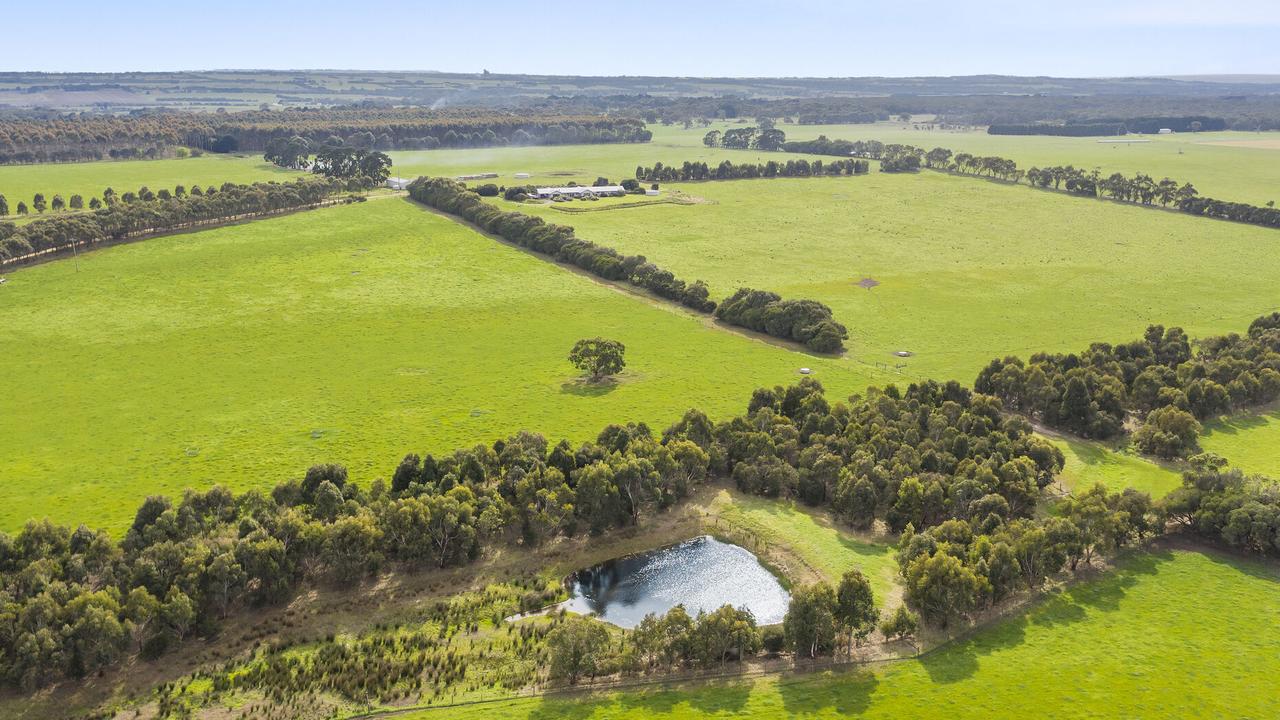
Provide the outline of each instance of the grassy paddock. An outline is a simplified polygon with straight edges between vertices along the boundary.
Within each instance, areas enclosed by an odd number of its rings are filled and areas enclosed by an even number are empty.
[[[1071,491],[1086,490],[1099,482],[1114,492],[1131,487],[1159,498],[1181,485],[1181,472],[1175,467],[1133,454],[1126,449],[1116,449],[1102,443],[1055,435],[1051,439],[1064,453],[1066,463],[1058,479],[1064,488]]]
[[[1207,423],[1200,442],[1203,449],[1223,456],[1247,473],[1261,474],[1280,479],[1280,407],[1245,414],[1223,420]]]
[[[1070,165],[1087,170],[1098,168],[1103,172],[1146,173],[1158,180],[1165,176],[1192,183],[1202,194],[1220,199],[1258,204],[1280,200],[1280,132],[1251,133],[1247,132],[1183,133],[1168,135],[1128,136],[1133,139],[1150,141],[1130,143],[1100,143],[1096,137],[1074,138],[1067,137],[988,135],[985,130],[945,131],[914,130],[910,124],[889,122],[857,125],[780,126],[791,140],[813,139],[822,134],[834,139],[869,140],[916,145],[927,149],[938,146],[978,155],[998,155],[1015,160],[1023,170],[1033,166]]]
[[[1023,615],[1010,618],[920,658],[869,669],[778,676],[599,694],[576,698],[537,698],[401,715],[408,720],[497,717],[548,720],[555,718],[648,719],[835,717],[895,718],[910,717],[977,719],[1033,715],[1046,718],[1175,717],[1183,718],[1268,717],[1277,702],[1273,679],[1280,666],[1274,647],[1280,642],[1280,627],[1273,621],[1280,608],[1280,574],[1274,565],[1185,550],[1159,550],[1129,556],[1113,571],[1053,595]]]
[[[803,566],[782,568],[790,580],[819,578],[835,584],[844,572],[852,568],[860,569],[871,582],[877,602],[881,604],[897,597],[896,577],[897,571],[892,538],[860,537],[837,525],[825,513],[806,508],[796,503],[749,496],[722,490],[706,508],[708,526],[714,530],[728,530],[725,537],[751,549],[767,559],[780,550],[782,555],[794,557]]]
[[[611,422],[646,421],[660,431],[690,406],[720,417],[743,411],[753,387],[794,382],[799,366],[813,367],[835,399],[884,380],[859,363],[798,353],[713,327],[706,319],[618,291],[491,240],[402,200],[388,199],[120,246],[10,273],[0,295],[7,332],[0,334],[0,374],[24,380],[5,390],[6,415],[24,419],[0,435],[0,477],[15,479],[0,490],[0,527],[11,531],[32,515],[120,530],[146,495],[222,483],[238,489],[270,487],[318,462],[345,462],[358,482],[388,476],[408,451],[441,451],[494,440],[524,428],[581,441]],[[619,339],[627,346],[628,367],[615,383],[585,384],[565,357],[576,340],[599,335]]]
[[[16,212],[17,201],[24,201],[30,209],[34,193],[43,193],[49,202],[59,193],[68,203],[72,194],[81,194],[87,206],[91,197],[100,197],[108,186],[120,194],[146,186],[155,192],[162,188],[172,189],[180,183],[188,188],[197,183],[202,186],[290,179],[302,174],[265,163],[260,156],[247,157],[227,155],[206,154],[200,157],[177,159],[114,161],[25,165],[0,165],[0,192],[8,199],[11,214]]]
[[[1280,236],[1272,230],[1078,198],[943,174],[894,175],[874,172],[862,177],[722,181],[672,186],[708,201],[692,206],[661,205],[632,212],[581,213],[570,220],[581,237],[646,257],[682,277],[706,279],[717,299],[744,285],[826,302],[850,329],[850,353],[857,361],[890,368],[901,366],[905,376],[971,381],[992,357],[1041,351],[1079,351],[1095,341],[1126,341],[1140,336],[1148,324],[1182,325],[1192,336],[1243,330],[1255,316],[1280,306],[1280,288],[1271,280],[1280,270],[1280,256],[1271,251]],[[520,209],[563,223],[565,217],[544,207],[525,206]],[[857,283],[868,276],[881,284],[867,291]],[[912,351],[914,357],[896,358],[896,351]]]

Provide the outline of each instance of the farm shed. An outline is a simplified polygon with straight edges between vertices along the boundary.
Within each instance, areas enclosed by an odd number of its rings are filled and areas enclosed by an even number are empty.
[[[388,177],[385,182],[385,187],[395,190],[405,190],[412,181],[408,179],[399,177]]]
[[[537,187],[533,197],[541,199],[549,199],[556,196],[563,196],[576,198],[592,196],[598,197],[605,196],[621,196],[626,194],[626,190],[618,185],[609,185],[596,187],[580,186],[550,187]]]

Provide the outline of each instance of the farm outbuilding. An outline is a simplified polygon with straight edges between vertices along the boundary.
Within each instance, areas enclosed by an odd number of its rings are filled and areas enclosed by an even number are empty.
[[[626,195],[626,190],[621,186],[615,185],[592,187],[584,186],[540,187],[535,190],[534,197],[541,199],[548,199],[558,196],[576,198],[590,197],[621,196]]]
[[[388,177],[385,182],[385,186],[394,190],[405,190],[412,181],[408,179],[399,177]]]

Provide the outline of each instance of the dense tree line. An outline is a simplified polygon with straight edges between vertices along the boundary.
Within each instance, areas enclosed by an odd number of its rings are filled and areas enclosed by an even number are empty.
[[[1014,357],[994,360],[977,376],[975,390],[1000,397],[1008,408],[1026,414],[1050,426],[1090,438],[1109,438],[1122,433],[1130,414],[1144,420],[1133,439],[1143,451],[1166,457],[1181,456],[1195,450],[1200,421],[1280,398],[1280,312],[1254,319],[1245,335],[1231,334],[1202,339],[1193,353],[1192,343],[1180,328],[1149,327],[1142,339],[1122,344],[1095,343],[1080,354],[1035,354],[1027,361]]]
[[[815,351],[829,353],[842,351],[848,335],[847,328],[833,319],[832,310],[827,306],[814,300],[784,300],[775,293],[747,288],[741,288],[715,309],[715,317],[724,322],[800,343]]]
[[[735,163],[725,160],[713,167],[704,162],[685,162],[679,166],[668,166],[660,162],[651,167],[640,166],[636,167],[636,180],[648,182],[678,182],[758,178],[835,176],[865,174],[869,168],[867,161],[847,159],[824,162],[820,160],[809,161],[802,159],[783,162],[771,161],[764,163]]]
[[[410,195],[414,200],[461,217],[511,242],[574,265],[605,279],[627,282],[701,312],[711,312],[717,306],[709,298],[709,291],[705,283],[699,280],[689,284],[646,260],[644,256],[625,256],[613,249],[576,238],[572,227],[549,224],[540,218],[516,212],[505,212],[487,203],[463,184],[446,178],[418,178],[409,188]]]
[[[103,159],[107,157],[161,154],[166,147],[182,145],[218,152],[264,151],[274,142],[299,138],[315,147],[341,145],[363,150],[420,149],[506,145],[539,145],[585,143],[647,142],[652,135],[638,119],[592,115],[520,114],[477,109],[433,111],[426,108],[323,108],[231,113],[148,113],[126,116],[90,115],[50,118],[0,118],[0,164]]]
[[[1182,116],[1177,117],[1156,117],[1085,119],[1065,123],[993,124],[988,127],[988,133],[995,135],[1044,135],[1078,137],[1122,135],[1131,133],[1157,134],[1162,128],[1180,132],[1221,131],[1229,128],[1225,118],[1201,116]]]
[[[0,677],[27,690],[65,675],[84,675],[113,664],[133,650],[154,657],[187,637],[214,634],[221,620],[241,608],[286,600],[303,582],[354,582],[389,564],[411,567],[446,567],[469,563],[489,544],[537,545],[559,535],[601,532],[638,523],[643,515],[672,506],[710,476],[731,477],[747,492],[830,505],[841,518],[860,525],[883,516],[895,527],[927,527],[957,513],[1026,517],[1042,487],[1063,464],[1060,452],[1032,435],[1025,420],[1001,417],[999,402],[952,385],[913,385],[904,395],[892,387],[831,406],[817,382],[807,378],[795,387],[757,391],[745,416],[716,424],[694,409],[657,437],[644,425],[612,425],[576,449],[564,440],[552,447],[542,436],[526,433],[441,457],[407,455],[393,471],[389,485],[356,486],[339,465],[320,465],[266,493],[252,490],[237,496],[222,488],[186,492],[178,502],[155,496],[144,501],[125,537],[117,542],[102,532],[32,521],[15,536],[0,533]]]
[[[947,520],[919,533],[909,526],[900,538],[897,560],[904,588],[904,603],[915,609],[926,623],[943,627],[996,603],[1019,589],[1036,590],[1051,576],[1067,568],[1073,572],[1089,566],[1094,558],[1161,532],[1161,516],[1148,495],[1130,489],[1114,494],[1099,485],[1081,494],[1064,500],[1053,516],[1046,519],[1008,517],[1000,512],[985,513],[986,508]]]
[[[322,148],[316,152],[314,159],[310,165],[312,171],[325,177],[344,180],[356,180],[365,186],[372,187],[382,184],[389,176],[392,163],[391,158],[382,152],[340,147],[334,148]]]
[[[775,151],[781,149],[785,142],[785,132],[774,127],[772,120],[764,119],[759,126],[726,129],[725,131],[713,130],[704,135],[703,144],[708,147],[720,147],[730,149],[755,149],[767,151]]]
[[[1062,467],[1063,455],[1056,447],[1033,434],[1030,424],[1017,416],[1003,416],[1000,400],[974,393],[953,382],[913,384],[904,392],[892,386],[851,397],[848,403],[829,404],[816,380],[807,377],[793,387],[756,390],[747,415],[717,426],[714,432],[724,454],[723,469],[744,492],[772,497],[793,497],[811,505],[827,507],[842,521],[859,528],[867,528],[880,519],[895,533],[910,525],[920,530],[954,517],[986,516],[993,513],[1008,519],[1030,516],[1042,491]]]
[[[0,263],[20,261],[34,254],[80,245],[91,246],[99,242],[122,239],[139,234],[182,229],[205,224],[311,206],[333,199],[345,189],[358,189],[359,185],[321,178],[302,178],[288,183],[225,184],[204,189],[194,185],[189,192],[181,185],[172,192],[166,189],[153,192],[147,188],[119,194],[109,187],[101,198],[90,199],[91,212],[55,215],[18,226],[0,222]]]
[[[1169,520],[1194,533],[1248,552],[1273,556],[1280,555],[1280,483],[1264,477],[1247,477],[1239,469],[1227,469],[1222,458],[1207,454],[1192,457],[1193,469],[1183,475],[1183,485],[1171,492],[1162,503]]]

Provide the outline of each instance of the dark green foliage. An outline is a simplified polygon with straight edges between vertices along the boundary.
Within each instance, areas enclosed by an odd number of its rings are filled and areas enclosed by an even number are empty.
[[[389,177],[392,161],[390,157],[381,152],[345,147],[322,147],[316,152],[314,160],[311,164],[312,171],[326,177],[343,180],[356,181],[359,186],[366,188],[377,187]]]
[[[1274,315],[1256,318],[1245,337],[1235,334],[1206,338],[1197,343],[1199,351],[1193,354],[1191,342],[1180,328],[1149,327],[1141,340],[1119,345],[1096,343],[1080,354],[1035,354],[1027,362],[1015,357],[992,361],[978,376],[974,389],[1000,397],[1009,408],[1033,416],[1046,424],[1087,437],[1106,438],[1122,433],[1125,418],[1130,412],[1149,419],[1137,436],[1143,450],[1169,458],[1193,451],[1199,428],[1195,422],[1280,398],[1280,328],[1274,327]]]
[[[1094,119],[1086,118],[1065,123],[991,124],[986,131],[993,135],[1034,135],[1082,137],[1124,135],[1128,133],[1154,134],[1165,128],[1178,132],[1219,131],[1228,129],[1226,119],[1201,116],[1179,117],[1145,117],[1121,119]]]
[[[782,162],[770,161],[763,163],[733,163],[726,159],[713,168],[704,162],[685,162],[679,166],[657,163],[651,167],[637,167],[635,179],[647,182],[678,182],[785,177],[815,177],[865,174],[869,168],[867,161],[849,159],[835,160],[824,163],[820,160],[811,161],[802,159]]]
[[[1169,494],[1160,504],[1169,519],[1198,534],[1253,553],[1272,556],[1280,555],[1280,484],[1268,478],[1246,476],[1237,469],[1225,470],[1223,461],[1215,456],[1194,456],[1192,460],[1193,470],[1184,474],[1182,486]]]
[[[648,142],[653,135],[640,120],[594,114],[515,114],[469,109],[433,111],[422,107],[368,107],[314,108],[228,113],[150,113],[143,115],[86,114],[78,117],[22,118],[0,122],[0,164],[160,157],[168,147],[184,145],[220,153],[243,151],[267,152],[267,160],[287,167],[304,168],[307,154],[322,148],[348,147],[366,150],[422,149],[516,145],[541,145]]]
[[[901,536],[897,560],[904,582],[904,599],[927,623],[944,627],[976,610],[996,603],[1021,587],[1036,589],[1050,576],[1064,569],[1077,570],[1082,563],[1087,567],[1095,556],[1156,534],[1160,519],[1149,497],[1132,490],[1112,494],[1099,485],[1061,503],[1056,516],[1045,519],[1022,518],[1007,520],[989,513],[972,513],[968,520],[954,518],[918,534],[910,529]]]
[[[722,321],[800,343],[814,351],[832,353],[844,350],[843,341],[848,337],[847,328],[833,320],[831,309],[820,302],[809,300],[784,300],[775,293],[741,287],[734,295],[724,301],[715,311],[715,316]]]
[[[596,380],[619,373],[625,366],[625,346],[620,342],[597,337],[598,338],[578,340],[567,358],[574,366],[589,373],[592,379]]]

